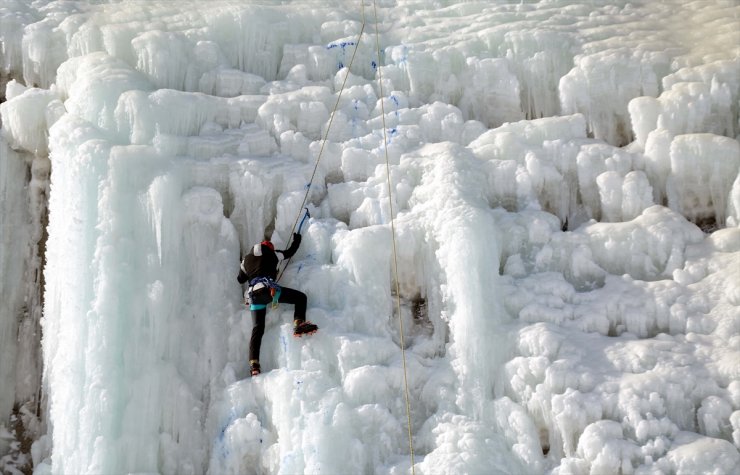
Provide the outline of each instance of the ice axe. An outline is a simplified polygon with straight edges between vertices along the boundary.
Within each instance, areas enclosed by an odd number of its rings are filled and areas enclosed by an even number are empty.
[[[299,224],[297,234],[301,234],[301,230],[307,218],[310,218],[310,214],[308,209],[307,207],[303,209],[305,209],[305,213],[302,219]]]
[[[300,234],[303,226],[305,222],[309,217],[310,219],[310,214],[308,209],[307,207],[303,209],[305,209],[305,213],[299,224],[298,229],[296,233]],[[282,276],[283,273],[289,264],[292,258],[292,255],[287,261],[285,265],[281,271],[280,272],[276,280],[277,281],[279,281]]]

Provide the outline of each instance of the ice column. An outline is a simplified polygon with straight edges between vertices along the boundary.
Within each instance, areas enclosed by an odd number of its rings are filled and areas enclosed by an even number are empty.
[[[671,172],[667,181],[668,206],[691,220],[714,219],[719,226],[724,226],[732,187],[740,167],[740,145],[737,140],[711,134],[686,134],[674,138],[670,147]]]
[[[41,407],[41,351],[40,347],[43,279],[42,273],[46,235],[49,165],[46,132],[47,123],[55,121],[58,102],[52,92],[23,86],[11,80],[6,87],[7,102],[0,104],[3,128],[0,144],[0,267],[3,277],[0,283],[0,346],[5,353],[0,364],[0,425],[8,424],[17,439],[37,439],[44,429]],[[18,418],[10,421],[11,409]],[[4,455],[5,448],[0,447],[0,456]]]
[[[12,150],[4,140],[0,140],[0,271],[3,277],[0,282],[0,345],[3,349],[3,356],[0,360],[0,395],[0,425],[7,423],[15,400],[15,367],[17,351],[18,315],[22,312],[25,268],[26,264],[26,244],[30,239],[30,233],[27,194],[23,191],[27,184],[26,179],[27,165],[22,156]],[[23,249],[18,249],[17,243],[23,245]]]
[[[238,330],[235,316],[239,293],[235,279],[238,263],[238,244],[235,231],[224,217],[220,194],[212,189],[183,190],[179,163],[147,146],[111,146],[96,128],[68,114],[52,130],[53,170],[44,339],[46,382],[49,386],[53,443],[52,466],[54,473],[120,473],[129,472],[202,473],[208,456],[204,427],[210,394],[219,384],[218,374],[225,365],[229,349],[227,337]]]
[[[446,281],[443,293],[444,305],[447,310],[451,336],[450,359],[460,381],[457,402],[462,411],[471,416],[480,417],[487,401],[492,399],[496,374],[503,361],[503,341],[499,336],[499,327],[506,319],[499,293],[498,276],[500,253],[496,226],[486,198],[470,190],[486,189],[485,176],[475,171],[474,158],[465,148],[442,144],[424,148],[422,153],[430,158],[424,162],[429,164],[421,186],[417,188],[413,199],[425,203],[416,205],[431,214],[430,221],[434,223],[432,232],[439,245],[437,256]]]

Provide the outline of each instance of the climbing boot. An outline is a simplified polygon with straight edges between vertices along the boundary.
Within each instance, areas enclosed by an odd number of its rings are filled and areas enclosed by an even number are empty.
[[[256,376],[260,374],[261,370],[259,362],[256,360],[250,360],[251,377],[252,376]]]
[[[294,337],[301,337],[304,335],[310,335],[314,333],[318,330],[318,326],[314,324],[309,321],[294,321]]]

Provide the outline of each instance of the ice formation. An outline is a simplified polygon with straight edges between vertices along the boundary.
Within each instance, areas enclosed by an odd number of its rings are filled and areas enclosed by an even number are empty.
[[[0,470],[10,473],[234,473],[728,474],[740,472],[740,59],[739,6],[733,0],[665,1],[418,2],[407,0],[374,2],[180,2],[156,1],[85,2],[9,0],[0,2],[0,120]],[[312,338],[293,339],[291,305],[270,310],[262,351],[263,375],[248,378],[247,351],[252,323],[236,278],[240,256],[264,236],[286,245],[305,198],[310,215],[302,245],[280,281],[309,295],[308,317],[322,328]]]

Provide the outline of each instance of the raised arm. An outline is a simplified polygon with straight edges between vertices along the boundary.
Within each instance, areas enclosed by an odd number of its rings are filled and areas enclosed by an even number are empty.
[[[291,258],[297,251],[300,245],[301,241],[301,235],[297,233],[293,233],[293,241],[288,249],[284,250],[275,250],[283,254],[284,258]]]

